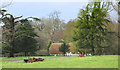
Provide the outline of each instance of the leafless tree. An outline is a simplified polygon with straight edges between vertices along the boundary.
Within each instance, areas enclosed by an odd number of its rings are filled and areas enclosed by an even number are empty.
[[[10,1],[6,3],[6,4],[1,1],[3,0],[0,0],[1,3],[0,8],[0,9],[10,6],[12,4],[13,0],[8,0]]]

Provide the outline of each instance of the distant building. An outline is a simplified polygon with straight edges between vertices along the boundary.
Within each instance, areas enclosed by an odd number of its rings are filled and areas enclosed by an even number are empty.
[[[59,46],[60,48],[63,43],[52,43],[49,49],[49,54],[62,54],[64,53],[59,51]],[[72,43],[67,44],[70,46],[71,46]]]

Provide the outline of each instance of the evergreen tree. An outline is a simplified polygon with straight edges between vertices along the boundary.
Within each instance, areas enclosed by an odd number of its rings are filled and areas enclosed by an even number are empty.
[[[37,49],[37,40],[33,38],[37,36],[38,35],[34,32],[34,28],[32,28],[32,26],[28,23],[24,23],[20,25],[16,28],[15,32],[16,30],[15,35],[15,47],[16,45],[15,49],[16,51],[14,52],[24,52],[25,54],[26,57],[28,54],[28,52],[35,52]]]
[[[53,43],[50,39],[47,49],[47,50],[49,54],[49,49],[52,43]]]
[[[59,51],[64,53],[64,56],[66,52],[70,50],[69,49],[70,46],[63,41],[63,45],[62,43],[61,47],[59,47]]]
[[[95,49],[96,48],[100,49],[100,55],[101,53],[102,46],[101,43],[102,42],[106,40],[105,37],[107,32],[108,33],[107,29],[106,28],[106,24],[104,24],[109,22],[106,18],[106,17],[108,10],[109,5],[103,3],[102,5],[101,2],[95,2],[92,4],[88,4],[85,9],[86,10],[82,9],[81,10],[78,17],[77,23],[75,27],[74,33],[74,37],[73,38],[75,42],[76,40],[77,46],[77,47],[85,49],[91,49],[92,51],[92,55],[94,55]]]
[[[16,34],[15,28],[21,24],[25,22],[29,22],[29,20],[27,19],[31,18],[35,20],[35,21],[39,21],[41,20],[35,17],[29,17],[21,20],[17,20],[23,16],[18,17],[14,17],[14,16],[8,13],[5,13],[8,11],[5,10],[1,10],[0,8],[0,13],[1,17],[0,18],[0,22],[4,23],[3,27],[2,25],[3,31],[2,33],[3,37],[3,41],[2,39],[3,43],[2,41],[3,47],[2,45],[4,53],[7,53],[5,52],[10,53],[10,57],[14,57],[14,53],[16,49],[14,48],[16,47],[15,44],[15,32]]]
[[[3,40],[4,45],[9,44],[7,46],[9,45],[9,49],[10,57],[14,57],[14,36],[15,30],[15,26],[18,21],[15,19],[18,19],[22,17],[23,16],[18,17],[14,17],[14,16],[8,13],[6,15],[6,10],[0,10],[0,16],[1,14],[0,21],[0,22],[4,23],[4,26],[2,27],[4,31],[3,33],[4,37],[4,42]],[[5,47],[6,46],[3,47],[4,49]],[[6,47],[6,48],[7,48],[7,47]]]

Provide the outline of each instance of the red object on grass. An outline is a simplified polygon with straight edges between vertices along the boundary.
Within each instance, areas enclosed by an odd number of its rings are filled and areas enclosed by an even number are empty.
[[[79,55],[80,57],[84,57],[80,54]]]
[[[40,58],[36,59],[39,61],[43,61],[45,59]]]
[[[45,59],[40,58],[36,59],[38,58],[31,58],[27,59],[24,59],[24,61],[25,63],[30,62],[32,63],[33,62],[43,61]]]

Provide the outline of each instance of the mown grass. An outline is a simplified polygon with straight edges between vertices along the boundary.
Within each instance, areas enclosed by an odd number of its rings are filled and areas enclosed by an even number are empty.
[[[59,57],[61,56],[29,56],[25,57],[13,57],[9,58],[5,57],[2,57],[2,61],[9,60],[18,60],[31,58],[35,57],[36,58],[50,58]]]
[[[116,55],[105,55],[103,56],[94,56],[82,57],[66,58],[61,58],[57,57],[57,58],[53,56],[51,57],[52,56],[44,57],[41,58],[45,58],[45,61],[41,62],[27,63],[22,62],[24,61],[20,61],[6,62],[2,62],[2,67],[5,68],[118,68],[118,56]],[[27,57],[18,57],[16,58],[10,58],[6,59],[8,58],[3,58],[3,60],[8,60],[8,59],[12,60],[17,59],[22,59]]]

